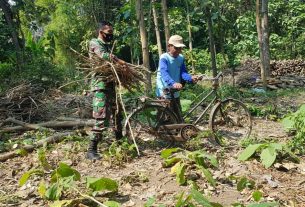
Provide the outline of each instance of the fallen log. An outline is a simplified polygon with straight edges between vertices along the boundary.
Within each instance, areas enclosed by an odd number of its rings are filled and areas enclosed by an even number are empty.
[[[46,128],[42,126],[40,126],[36,124],[31,124],[20,121],[15,119],[11,117],[7,118],[4,122],[11,122],[19,125],[26,128],[33,129],[43,129],[45,130]]]
[[[21,148],[21,149],[26,151],[27,152],[31,152],[35,149],[51,143],[56,143],[62,141],[65,137],[73,134],[73,132],[64,132],[62,133],[58,133],[39,141],[34,145],[26,145]],[[20,149],[16,150],[14,150],[14,151],[1,154],[0,155],[0,162],[3,162],[9,159],[16,157],[20,154]]]
[[[36,125],[40,127],[56,129],[61,128],[63,129],[68,128],[79,127],[90,126],[88,127],[94,126],[95,121],[91,119],[89,120],[84,120],[78,119],[80,120],[62,121],[52,121],[35,124]],[[0,129],[0,133],[4,133],[20,131],[24,131],[29,129],[28,127],[20,126],[16,126],[12,127],[7,127]]]

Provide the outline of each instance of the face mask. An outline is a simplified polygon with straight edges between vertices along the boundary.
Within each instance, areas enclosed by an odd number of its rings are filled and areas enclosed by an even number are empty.
[[[104,33],[105,35],[105,41],[110,42],[113,40],[113,34],[108,34]]]

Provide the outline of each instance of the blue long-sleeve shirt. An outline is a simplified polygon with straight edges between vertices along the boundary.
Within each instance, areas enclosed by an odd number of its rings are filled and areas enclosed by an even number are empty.
[[[185,64],[184,56],[180,54],[177,58],[173,57],[167,53],[165,53],[160,56],[158,71],[157,74],[157,88],[156,93],[158,97],[164,96],[163,91],[164,88],[172,87],[174,83],[181,83],[182,80],[186,82],[192,82],[192,76],[187,72]],[[175,97],[179,97],[179,92],[175,92]],[[165,97],[168,98],[170,97]]]

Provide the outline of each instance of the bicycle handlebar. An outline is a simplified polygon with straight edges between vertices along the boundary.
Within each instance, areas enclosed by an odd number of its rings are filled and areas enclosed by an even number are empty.
[[[205,75],[202,74],[197,77],[198,80],[207,81],[217,81],[221,78],[223,78],[223,73],[221,72],[219,73],[218,73],[216,77],[210,78]],[[177,92],[181,90],[183,90],[183,87],[182,89],[170,88],[165,88],[163,89],[164,93],[168,94]]]

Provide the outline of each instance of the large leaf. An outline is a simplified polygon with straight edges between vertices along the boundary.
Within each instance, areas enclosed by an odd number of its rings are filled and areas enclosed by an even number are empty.
[[[271,147],[268,147],[263,150],[262,151],[260,157],[263,165],[267,168],[269,167],[275,162],[277,153],[275,149]]]
[[[24,173],[21,177],[19,181],[19,186],[23,186],[28,180],[31,176],[35,174],[38,175],[43,175],[43,171],[42,170],[34,169],[35,170],[31,170]]]
[[[163,159],[167,159],[168,157],[172,155],[172,153],[176,152],[180,150],[180,148],[172,148],[168,149],[165,149],[161,151],[161,156]]]
[[[86,180],[87,184],[87,188],[89,188],[93,190],[93,192],[95,192],[107,190],[113,192],[119,191],[118,190],[118,185],[116,181],[109,178],[103,178],[105,177],[99,178],[86,177],[88,178]]]
[[[59,163],[59,167],[55,170],[53,171],[51,180],[53,183],[57,181],[59,177],[60,178],[73,176],[73,179],[76,180],[80,180],[81,176],[79,172],[76,170],[72,168],[68,165],[64,163]]]
[[[255,152],[262,144],[252,144],[254,145],[249,145],[238,157],[239,160],[244,161],[245,161],[251,157]]]

